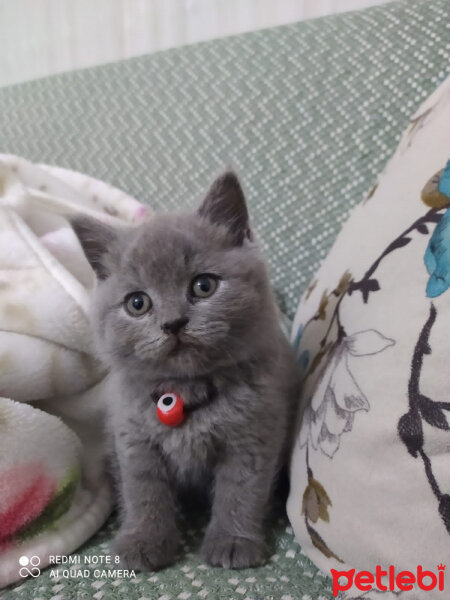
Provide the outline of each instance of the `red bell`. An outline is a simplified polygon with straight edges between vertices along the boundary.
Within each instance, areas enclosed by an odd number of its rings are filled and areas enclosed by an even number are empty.
[[[160,397],[157,403],[157,415],[160,422],[168,426],[178,426],[183,422],[185,417],[183,408],[184,404],[181,397],[173,393],[166,393]]]

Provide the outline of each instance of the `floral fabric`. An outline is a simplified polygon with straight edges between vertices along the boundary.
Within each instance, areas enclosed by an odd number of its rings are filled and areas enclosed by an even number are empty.
[[[303,376],[302,417],[291,462],[291,489],[287,511],[296,535],[306,553],[322,571],[355,569],[374,572],[377,565],[415,572],[419,564],[433,571],[450,556],[450,380],[448,373],[450,311],[450,81],[449,77],[415,114],[394,155],[370,194],[354,211],[300,303],[291,334]],[[343,598],[433,598],[433,592],[392,590],[388,592],[348,590]]]

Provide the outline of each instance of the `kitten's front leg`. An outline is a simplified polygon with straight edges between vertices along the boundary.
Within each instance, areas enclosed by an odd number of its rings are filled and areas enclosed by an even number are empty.
[[[278,461],[276,456],[268,456],[267,449],[257,448],[240,448],[234,447],[217,469],[211,521],[208,526],[202,546],[202,555],[209,564],[226,568],[244,568],[256,566],[264,562],[266,551],[264,540],[263,522],[265,517]]]
[[[147,440],[129,439],[124,433],[117,444],[117,452],[120,471],[120,489],[123,513],[123,522],[114,542],[114,549],[119,555],[124,566],[136,570],[157,570],[170,564],[174,561],[179,543],[179,534],[175,519],[175,502],[170,486],[166,467],[158,451],[149,445]]]

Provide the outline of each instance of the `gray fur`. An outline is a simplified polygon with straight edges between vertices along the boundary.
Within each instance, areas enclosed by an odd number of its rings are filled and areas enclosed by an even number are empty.
[[[212,512],[201,550],[204,559],[211,564],[235,569],[258,565],[265,560],[263,524],[275,478],[284,459],[289,440],[298,383],[298,377],[290,347],[279,328],[278,315],[261,254],[250,233],[244,197],[235,174],[228,173],[217,179],[197,213],[184,215],[158,215],[137,228],[116,231],[111,239],[111,230],[80,216],[73,226],[99,278],[93,308],[99,348],[110,370],[113,387],[110,411],[115,444],[122,523],[114,546],[129,569],[156,570],[174,561],[180,540],[175,517],[178,491],[195,487],[212,492]],[[190,413],[179,427],[169,427],[157,421],[155,401],[163,392],[178,392]],[[218,288],[211,297],[192,301],[187,294],[192,279],[201,272],[220,276]],[[123,307],[124,298],[133,291],[145,291],[153,301],[152,311],[138,318],[130,316]],[[177,335],[164,330],[161,325],[179,319],[190,319]]]

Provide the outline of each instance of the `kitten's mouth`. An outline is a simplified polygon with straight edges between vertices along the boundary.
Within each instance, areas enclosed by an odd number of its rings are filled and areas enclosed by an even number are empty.
[[[169,349],[168,356],[173,356],[179,353],[184,346],[184,343],[180,339],[179,337],[175,337],[171,348]]]

